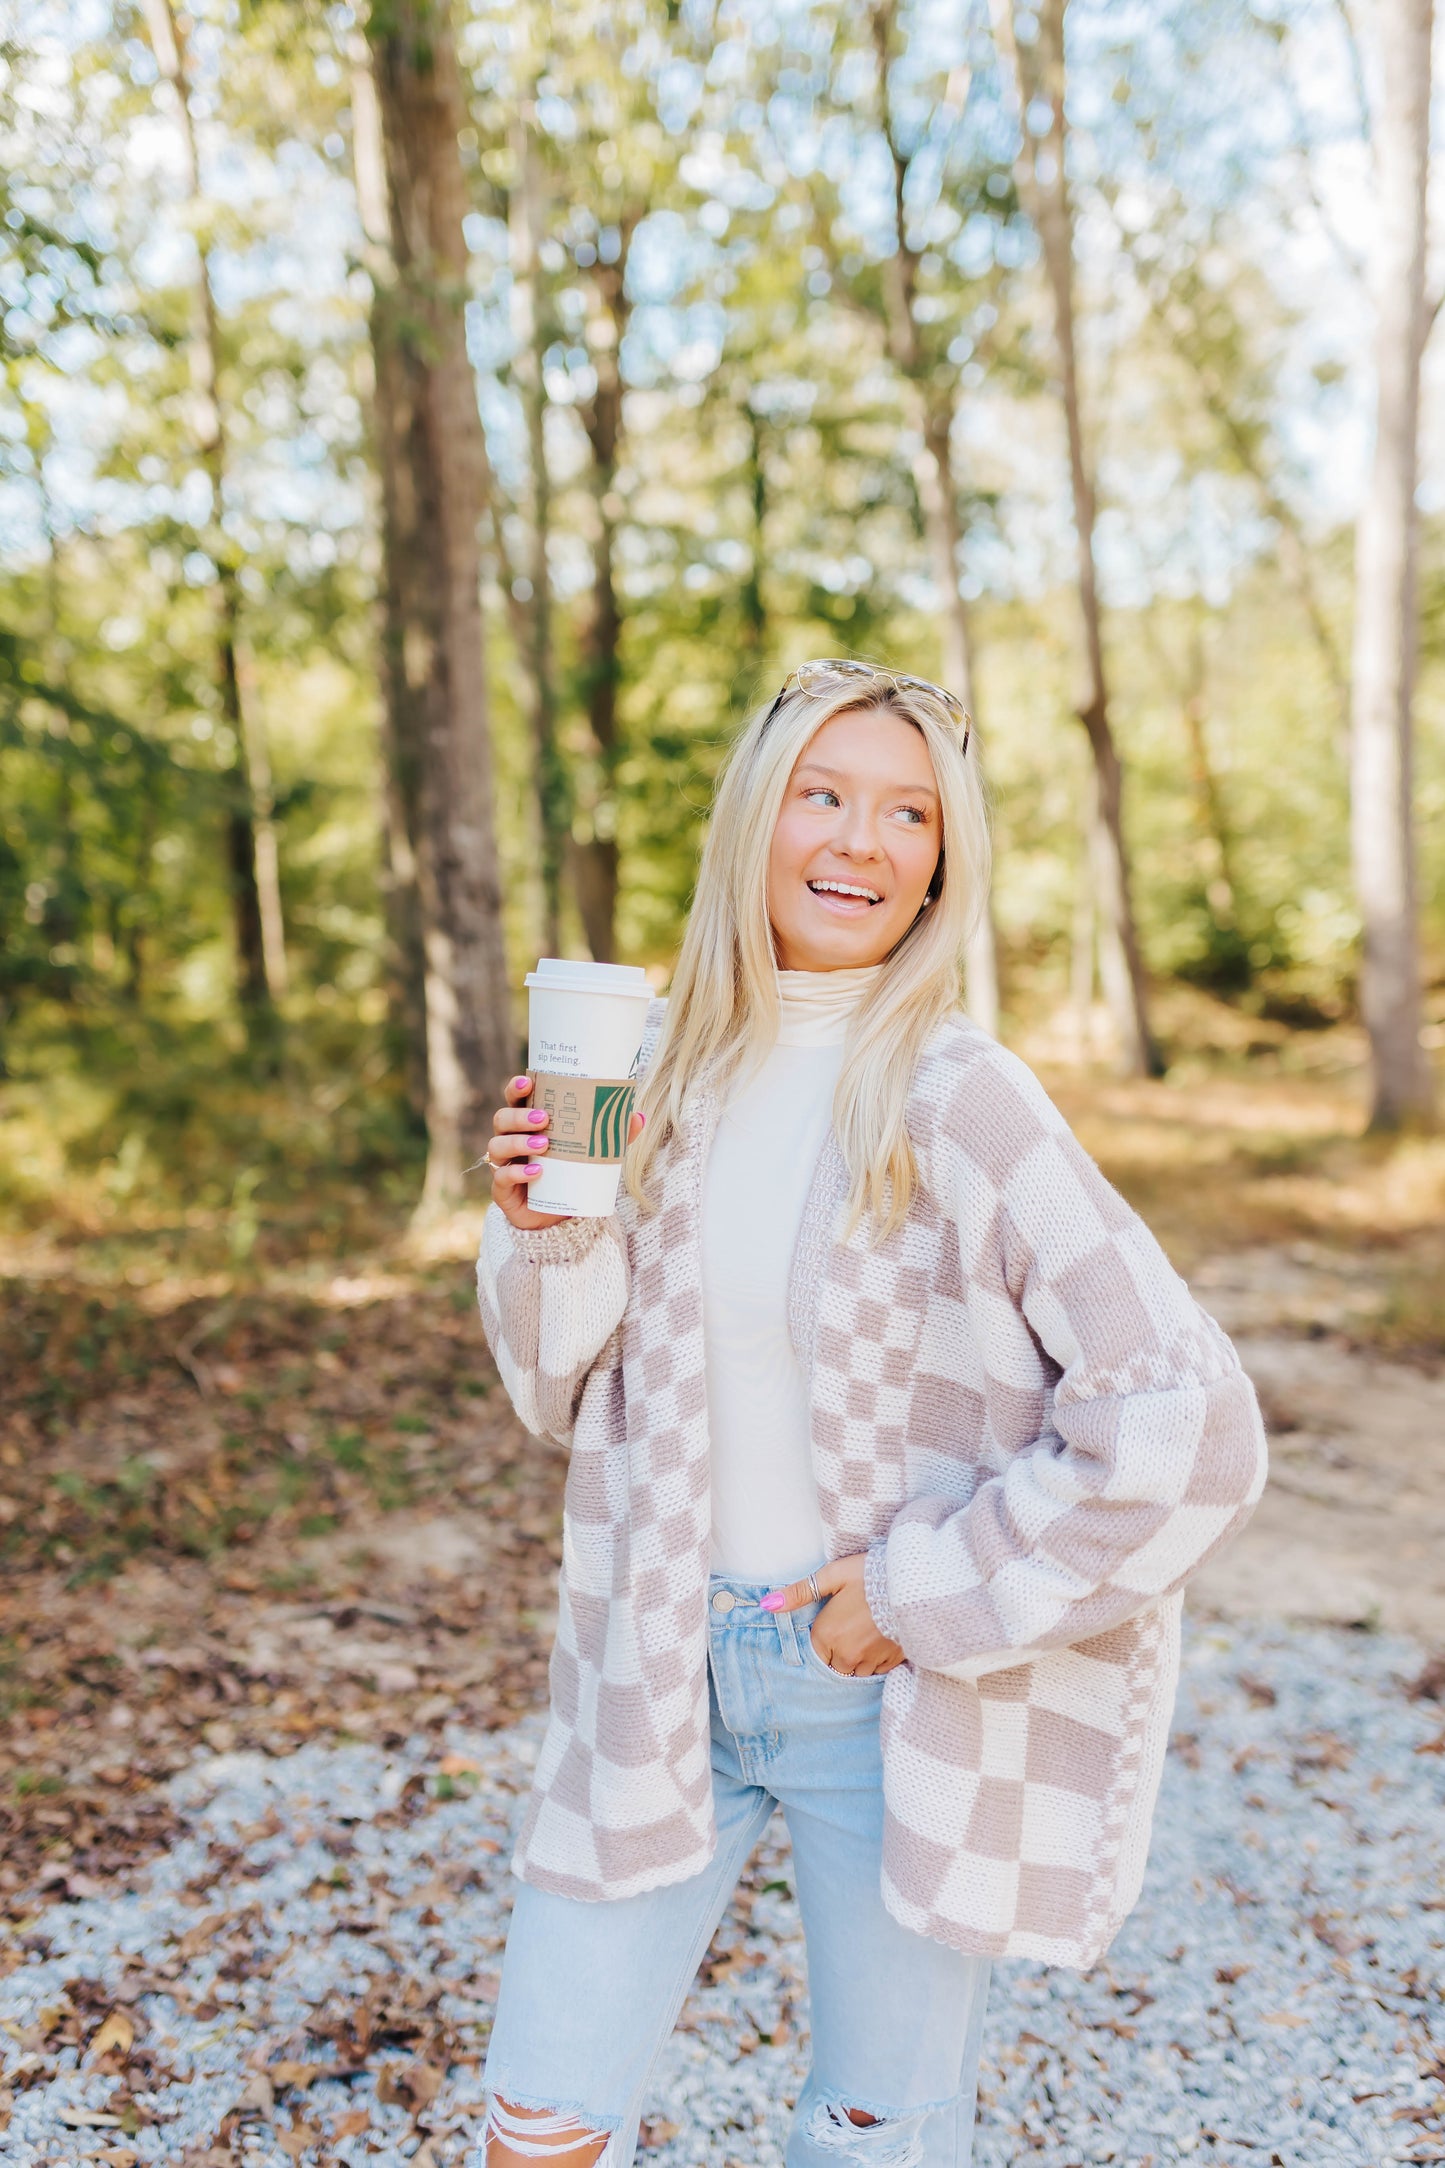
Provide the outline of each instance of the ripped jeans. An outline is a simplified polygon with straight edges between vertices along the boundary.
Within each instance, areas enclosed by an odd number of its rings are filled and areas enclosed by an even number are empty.
[[[885,1910],[879,1889],[883,1806],[879,1721],[882,1679],[853,1679],[831,1671],[813,1649],[808,1632],[818,1606],[772,1615],[759,1607],[766,1585],[714,1575],[709,1593],[712,1772],[719,1845],[710,1864],[694,1877],[624,1900],[591,1903],[519,1883],[486,2068],[490,2123],[520,2157],[541,2160],[607,2132],[599,2168],[632,2168],[649,2076],[746,1862],[778,1803],[790,1828],[795,1886],[807,1942],[813,2065],[790,2127],[785,2168],[969,2168],[977,2068],[990,1965],[902,1928]],[[553,2110],[547,2119],[513,2118],[513,2108]],[[845,2115],[850,2106],[878,2118],[861,2127]],[[469,2168],[484,2168],[485,2146],[469,2156]]]

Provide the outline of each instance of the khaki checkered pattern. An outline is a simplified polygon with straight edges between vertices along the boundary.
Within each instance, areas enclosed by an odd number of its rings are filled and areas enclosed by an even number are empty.
[[[904,1227],[885,1244],[835,1237],[847,1176],[833,1139],[819,1157],[792,1267],[789,1328],[812,1379],[814,1465],[830,1557],[865,1551],[869,1605],[909,1658],[884,1685],[884,1900],[901,1923],[962,1950],[1087,1967],[1104,1951],[1139,1892],[1175,1688],[1182,1584],[1246,1519],[1264,1484],[1265,1440],[1254,1396],[1227,1339],[1199,1308],[1139,1220],[1104,1180],[1027,1069],[960,1017],[941,1027],[914,1081],[909,1117],[923,1181]],[[705,1596],[711,1531],[697,1212],[716,1103],[700,1091],[662,1171],[660,1209],[642,1218],[625,1195],[616,1216],[522,1235],[490,1211],[477,1272],[484,1328],[525,1424],[572,1447],[551,1716],[513,1866],[527,1880],[586,1899],[618,1898],[699,1872],[714,1845],[709,1772]]]

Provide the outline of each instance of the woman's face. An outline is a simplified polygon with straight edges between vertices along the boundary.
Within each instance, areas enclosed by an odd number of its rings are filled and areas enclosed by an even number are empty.
[[[802,751],[791,773],[772,839],[768,870],[768,910],[781,969],[821,971],[868,965],[881,961],[914,923],[943,849],[941,806],[929,750],[920,731],[888,709],[844,710],[825,722]]]

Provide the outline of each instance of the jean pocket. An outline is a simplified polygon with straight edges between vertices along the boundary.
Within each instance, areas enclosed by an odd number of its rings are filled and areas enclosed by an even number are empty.
[[[797,1625],[798,1638],[802,1644],[805,1662],[828,1679],[856,1688],[882,1687],[884,1674],[874,1674],[856,1675],[836,1670],[824,1660],[817,1650],[812,1640],[810,1626]]]

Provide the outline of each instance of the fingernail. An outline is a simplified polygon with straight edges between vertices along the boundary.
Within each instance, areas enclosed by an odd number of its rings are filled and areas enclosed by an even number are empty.
[[[535,1161],[524,1164],[520,1170],[523,1176],[531,1177],[540,1174],[543,1170],[540,1162]]]
[[[549,1149],[550,1139],[545,1136],[534,1136],[531,1140],[534,1153],[539,1153]]]
[[[549,1119],[546,1109],[528,1109],[527,1118],[528,1123],[533,1126],[539,1126],[545,1124]]]
[[[523,1090],[529,1086],[530,1080],[525,1074],[514,1077],[511,1081],[511,1088],[515,1090]]]
[[[646,1120],[647,1118],[645,1114],[639,1111],[637,1117],[640,1127],[645,1127]]]
[[[776,1612],[783,1609],[786,1601],[786,1594],[782,1591],[771,1591],[762,1598],[760,1607],[769,1612]]]

